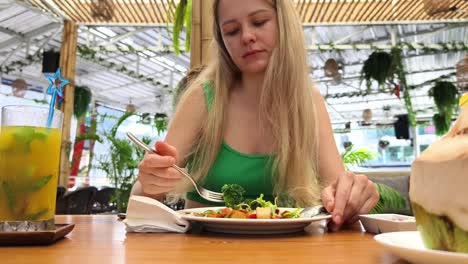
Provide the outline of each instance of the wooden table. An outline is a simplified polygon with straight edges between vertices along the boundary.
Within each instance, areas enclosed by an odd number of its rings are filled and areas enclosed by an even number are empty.
[[[286,264],[305,263],[358,263],[363,264],[370,263],[399,264],[404,262],[389,254],[378,243],[373,240],[373,235],[364,233],[357,230],[347,230],[334,233],[314,234],[307,232],[289,235],[255,236],[228,235],[203,232],[184,234],[169,233],[149,234],[126,234],[124,224],[117,220],[117,216],[56,216],[56,223],[75,223],[75,229],[65,238],[49,246],[29,247],[0,247],[0,263],[45,263],[49,264],[88,263],[140,263],[246,263],[250,264],[267,263],[282,263]]]

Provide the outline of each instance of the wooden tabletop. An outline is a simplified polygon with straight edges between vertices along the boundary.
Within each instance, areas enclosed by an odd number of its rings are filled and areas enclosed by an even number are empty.
[[[378,243],[373,240],[373,235],[364,233],[358,230],[348,230],[332,233],[318,234],[314,232],[306,232],[287,235],[255,236],[217,234],[205,232],[194,232],[186,234],[166,233],[140,234],[132,233],[126,234],[124,224],[116,219],[116,215],[100,216],[56,216],[56,223],[75,223],[75,229],[63,239],[49,246],[26,247],[0,247],[0,263],[45,263],[49,264],[88,263],[140,263],[245,263],[251,264],[266,263],[282,263],[286,264],[305,263],[357,263],[364,264],[371,263],[398,264],[405,263],[387,252]]]

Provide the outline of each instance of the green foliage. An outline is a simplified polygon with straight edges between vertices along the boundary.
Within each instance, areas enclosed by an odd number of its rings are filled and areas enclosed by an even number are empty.
[[[381,89],[383,89],[387,79],[393,79],[392,57],[389,53],[381,51],[374,51],[364,63],[361,75],[361,79],[365,79],[367,88],[369,90],[371,89],[372,79],[377,81]]]
[[[409,91],[409,86],[407,82],[406,75],[406,71],[403,62],[402,49],[398,47],[393,47],[391,53],[393,60],[392,66],[393,70],[400,82],[400,84],[403,89],[403,96],[405,104],[408,114],[408,119],[409,123],[413,128],[416,124],[416,116],[413,108],[411,99]]]
[[[13,211],[15,210],[16,206],[16,195],[12,188],[8,182],[2,182],[2,187],[6,195],[9,209]]]
[[[154,119],[154,125],[157,130],[159,136],[163,131],[167,130],[168,122],[169,124],[168,117],[165,113],[156,113]]]
[[[13,137],[18,147],[17,151],[21,151],[24,153],[29,153],[31,150],[31,143],[35,140],[43,141],[47,139],[48,135],[46,133],[36,132],[35,128],[31,127],[22,127],[16,129],[14,135],[13,133]]]
[[[434,125],[436,129],[436,134],[439,136],[441,136],[448,132],[450,128],[451,122],[451,118],[452,114],[444,113],[435,113],[432,119]]]
[[[84,86],[75,86],[74,97],[74,116],[78,119],[85,115],[88,109],[89,103],[90,105],[92,95],[90,90],[88,87]]]
[[[396,77],[398,79],[403,91],[403,97],[408,114],[409,123],[413,128],[416,124],[416,118],[409,92],[410,87],[408,85],[406,77],[406,73],[403,62],[402,50],[401,47],[393,47],[390,53],[381,51],[374,51],[364,63],[361,73],[361,81],[366,80],[367,91],[368,95],[371,91],[372,80],[376,80],[379,85],[379,90],[384,92],[386,83],[394,85]]]
[[[47,185],[47,184],[53,177],[52,175],[49,175],[41,177],[27,187],[26,191],[29,192],[36,192],[40,190]]]
[[[107,177],[116,188],[116,190],[111,200],[116,203],[119,212],[125,212],[127,207],[129,198],[133,184],[136,179],[139,160],[143,158],[145,154],[144,152],[133,145],[129,140],[117,138],[116,134],[120,125],[134,113],[125,112],[118,120],[109,132],[104,132],[102,136],[104,138],[110,143],[110,148],[107,155],[102,156],[99,162],[98,168],[106,173]],[[147,145],[151,142],[150,138],[144,136],[143,140]]]
[[[342,155],[342,159],[345,165],[345,167],[348,167],[348,165],[361,165],[365,162],[373,159],[380,156],[379,155],[379,154],[375,152],[368,150],[370,149],[362,148],[357,150],[353,150],[354,145],[351,145],[346,148],[344,153]]]
[[[400,193],[394,189],[384,184],[376,183],[376,186],[380,196],[380,198],[377,204],[369,213],[375,214],[380,213],[384,213],[387,208],[404,209],[406,205],[406,201]],[[357,150],[353,150],[353,144],[352,146],[347,147],[345,151],[342,155],[342,159],[346,168],[350,165],[360,165],[367,161],[371,160],[379,156],[379,154],[364,148]]]
[[[377,183],[374,185],[376,185],[380,198],[377,204],[370,212],[372,214],[384,213],[386,209],[391,208],[401,209],[405,208],[406,204],[406,201],[399,192],[392,188],[384,184]]]
[[[244,199],[243,196],[245,193],[245,191],[243,187],[237,184],[224,184],[221,190],[222,191],[224,200],[227,207],[235,208],[238,204],[242,203]]]
[[[180,34],[185,24],[186,30],[186,44],[185,51],[188,52],[190,48],[191,28],[192,0],[180,0],[177,6],[174,14],[173,33],[173,44],[175,53],[178,55],[180,54]],[[170,14],[167,15],[170,16]]]
[[[120,64],[106,60],[103,56],[98,56],[96,51],[85,45],[77,45],[77,55],[86,60],[97,64],[110,70],[118,72],[126,75],[132,78],[151,84],[157,88],[168,89],[170,85],[161,83],[158,78],[138,73],[135,71],[131,70],[124,66]],[[121,52],[119,46],[117,46],[118,53],[129,54],[134,54],[138,53],[137,51]],[[168,48],[167,48],[157,53],[162,54],[168,54],[172,51]]]
[[[187,7],[185,13],[185,19],[186,33],[185,48],[185,52],[189,52],[190,51],[191,41],[191,34],[192,24],[191,26],[192,20],[192,0],[188,0],[187,3]]]
[[[457,89],[453,83],[446,81],[437,81],[434,87],[429,90],[429,96],[433,97],[436,106],[439,111],[433,117],[433,121],[436,128],[436,135],[443,135],[449,130],[454,109],[456,109],[458,105],[458,101],[459,93]]]
[[[89,133],[85,133],[85,134],[78,135],[75,139],[75,145],[80,142],[86,140],[90,140],[97,141],[101,143],[103,142],[102,138],[98,135]]]

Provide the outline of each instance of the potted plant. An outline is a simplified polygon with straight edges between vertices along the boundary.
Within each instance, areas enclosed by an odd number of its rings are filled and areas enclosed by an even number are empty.
[[[126,212],[130,193],[137,176],[137,171],[139,160],[141,160],[145,154],[144,151],[138,148],[125,138],[117,138],[117,130],[124,121],[134,114],[133,112],[127,112],[119,118],[116,123],[109,132],[104,132],[102,136],[104,138],[110,143],[110,148],[106,155],[102,156],[97,167],[99,169],[105,172],[112,185],[116,188],[112,201],[116,203],[118,212]],[[150,145],[151,139],[147,137],[143,137],[143,142]]]
[[[73,114],[78,121],[77,123],[76,134],[72,157],[70,175],[77,176],[84,146],[84,140],[89,139],[96,140],[97,138],[85,133],[85,120],[89,105],[91,101],[92,95],[91,90],[86,86],[82,86],[76,85],[74,91],[74,103]]]
[[[434,114],[433,120],[437,135],[443,135],[449,130],[451,123],[454,109],[456,109],[458,105],[458,101],[459,93],[455,85],[450,82],[446,81],[437,81],[434,87],[429,90],[429,96],[433,97],[435,103],[439,113]]]
[[[168,123],[168,121],[169,123],[167,114],[163,113],[156,113],[154,117],[154,126],[157,130],[159,136],[163,131],[167,130]]]
[[[393,47],[390,53],[382,51],[374,51],[364,63],[361,72],[361,81],[366,80],[367,94],[371,92],[372,81],[374,80],[378,83],[380,91],[384,91],[386,83],[387,84],[394,88],[390,92],[394,93],[399,97],[400,91],[403,91],[403,98],[408,113],[409,123],[413,128],[416,124],[416,119],[411,100],[406,77],[406,73],[403,62],[402,49],[397,47]],[[397,79],[399,83],[395,81]]]

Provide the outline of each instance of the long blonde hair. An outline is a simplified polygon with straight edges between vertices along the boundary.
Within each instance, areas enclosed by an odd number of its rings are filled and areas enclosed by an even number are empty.
[[[275,142],[275,153],[273,182],[274,186],[273,194],[277,196],[287,194],[300,206],[312,205],[318,203],[320,196],[320,189],[317,170],[318,165],[317,158],[318,147],[317,138],[318,133],[312,94],[312,86],[309,80],[304,37],[300,21],[297,15],[292,1],[287,0],[269,1],[276,10],[278,23],[278,44],[273,52],[266,70],[260,98],[260,118],[263,127],[271,131]],[[211,62],[193,84],[193,88],[198,87],[204,82],[211,81],[214,85],[214,95],[210,111],[193,150],[194,163],[192,175],[200,182],[207,175],[219,152],[224,136],[223,126],[226,119],[226,106],[229,98],[229,90],[241,77],[241,73],[230,57],[224,44],[221,31],[218,24],[219,18],[218,12],[220,0],[215,0],[213,10],[214,16],[214,38],[217,45],[212,45],[214,52]]]

